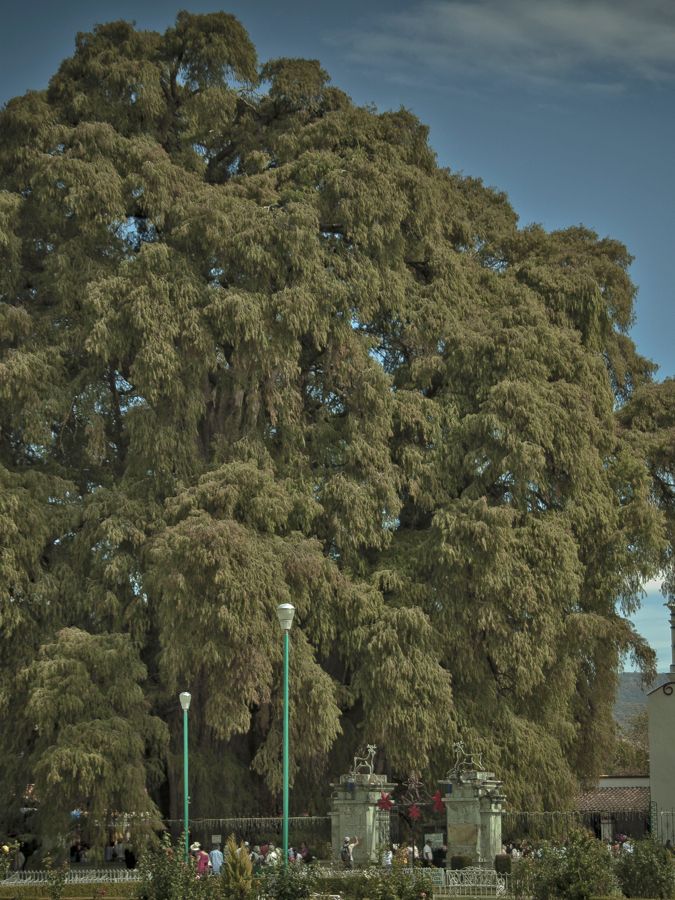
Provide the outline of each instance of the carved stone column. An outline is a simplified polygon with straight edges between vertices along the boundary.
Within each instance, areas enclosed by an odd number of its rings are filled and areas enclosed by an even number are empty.
[[[471,754],[465,754],[461,745],[457,745],[459,749],[458,763],[441,786],[444,791],[443,802],[446,808],[448,859],[454,855],[470,856],[474,861],[484,860],[492,863],[502,847],[501,819],[505,797],[501,791],[502,784],[492,772],[484,771],[481,766],[474,764]]]
[[[375,747],[369,744],[367,756],[355,759],[352,773],[340,776],[338,783],[331,784],[332,792],[331,816],[332,820],[332,851],[334,860],[338,862],[345,837],[358,838],[359,842],[353,853],[355,865],[366,865],[379,862],[381,852],[390,842],[389,822],[391,813],[378,807],[378,803],[383,793],[391,793],[397,785],[389,782],[386,775],[374,774],[373,769]]]
[[[340,859],[340,853],[345,837],[358,838],[359,843],[354,849],[354,861],[356,865],[366,865],[379,862],[381,852],[390,843],[389,830],[390,813],[377,806],[383,792],[392,792],[397,785],[389,782],[386,775],[368,774],[350,774],[341,776],[337,784],[332,784],[332,847],[333,857],[336,861]]]

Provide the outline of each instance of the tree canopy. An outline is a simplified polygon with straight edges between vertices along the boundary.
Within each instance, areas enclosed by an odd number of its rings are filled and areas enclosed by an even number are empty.
[[[379,763],[392,777],[444,775],[458,734],[503,778],[513,808],[559,808],[611,759],[611,709],[619,659],[630,652],[649,670],[654,656],[625,617],[670,553],[664,508],[673,503],[672,445],[663,440],[652,367],[628,337],[635,295],[626,247],[580,226],[550,233],[536,225],[521,228],[505,194],[437,165],[426,128],[407,110],[383,113],[354,105],[315,60],[281,58],[259,65],[251,40],[234,16],[181,14],[163,36],[118,20],[82,35],[45,90],[11,100],[0,113],[0,704],[3,809],[14,808],[26,783],[58,809],[137,809],[147,787],[147,814],[178,815],[181,794],[179,689],[192,691],[192,816],[221,816],[274,810],[280,781],[281,641],[274,608],[287,600],[296,606],[291,670],[293,807],[325,810],[328,781],[366,741],[383,748]],[[121,789],[115,766],[134,773]]]

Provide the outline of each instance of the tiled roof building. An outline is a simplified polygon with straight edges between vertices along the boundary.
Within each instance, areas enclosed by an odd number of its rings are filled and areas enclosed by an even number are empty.
[[[580,793],[575,804],[578,811],[582,813],[607,813],[632,812],[648,815],[650,810],[650,790],[648,786],[635,786],[627,787],[600,787]]]

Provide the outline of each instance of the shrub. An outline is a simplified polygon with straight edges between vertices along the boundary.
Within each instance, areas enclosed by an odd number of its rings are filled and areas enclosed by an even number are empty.
[[[423,869],[417,870],[412,874],[404,874],[399,867],[394,867],[390,873],[375,868],[366,869],[361,873],[347,876],[335,875],[323,877],[319,874],[313,883],[316,894],[339,894],[346,900],[421,900],[425,897],[431,899],[433,892],[433,886],[428,871]]]
[[[382,876],[383,880],[394,883],[394,887],[396,891],[396,896],[402,900],[430,900],[433,896],[433,885],[428,871],[422,870],[416,871],[411,875],[405,875],[401,872],[394,872],[390,875],[386,875]]]
[[[471,857],[466,855],[452,855],[450,862],[450,868],[453,870],[460,870],[468,867],[472,865],[473,861]]]
[[[4,843],[0,848],[0,879],[4,879],[10,871],[14,853],[16,849],[16,846],[9,843]]]
[[[372,877],[367,869],[362,873],[351,875],[347,877],[337,874],[326,876],[322,876],[320,868],[314,883],[314,890],[321,895],[334,895],[341,894],[344,900],[364,900],[371,896]]]
[[[286,866],[281,863],[279,865],[265,870],[261,879],[261,889],[260,893],[271,900],[309,900],[310,896],[314,891],[315,878],[312,870],[300,865],[290,864]]]
[[[141,855],[139,867],[141,878],[138,897],[142,900],[204,900],[218,897],[222,882],[220,878],[205,878],[200,880],[196,878],[195,869],[192,859],[185,863],[183,843],[172,845],[170,838],[165,837],[160,847],[149,848]]]
[[[519,900],[522,898],[531,898],[533,894],[532,884],[534,879],[535,859],[531,857],[526,857],[512,861],[511,890],[513,896]]]
[[[500,853],[495,856],[494,866],[497,873],[502,874],[511,874],[512,866],[512,860],[510,855],[506,853]]]
[[[582,829],[571,833],[566,845],[562,848],[544,844],[539,858],[534,860],[528,873],[531,879],[531,895],[534,900],[589,900],[592,896],[605,895],[620,895],[614,869],[614,862],[608,848],[589,833]],[[523,875],[529,870],[523,870]]]
[[[47,882],[47,890],[50,900],[61,900],[66,886],[66,879],[69,868],[68,862],[64,862],[60,867],[55,867],[51,858],[47,857],[45,860],[45,864],[48,871]]]
[[[626,897],[672,898],[675,894],[675,871],[671,852],[652,838],[635,842],[632,852],[623,852],[616,866],[621,887]]]

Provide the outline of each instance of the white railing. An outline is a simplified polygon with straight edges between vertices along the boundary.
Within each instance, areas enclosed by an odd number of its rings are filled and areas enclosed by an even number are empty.
[[[440,870],[444,876],[444,882],[443,886],[434,885],[434,897],[505,897],[509,892],[509,876],[500,874],[493,870],[476,867],[468,867],[460,870]]]
[[[460,870],[452,870],[431,868],[427,869],[415,869],[415,873],[424,874],[432,880],[434,898],[461,897],[505,897],[509,892],[509,875],[501,875],[490,869],[471,867]],[[135,882],[140,879],[140,871],[113,867],[107,868],[98,868],[73,867],[68,870],[65,880],[67,884],[107,884]],[[46,870],[30,870],[10,873],[2,884],[47,884],[54,873]],[[362,876],[381,874],[381,868],[347,870],[334,867],[317,867],[314,872],[325,876],[334,875],[341,877]],[[410,874],[412,870],[407,869],[405,874]]]
[[[140,880],[140,872],[136,870],[130,870],[114,867],[102,869],[73,867],[67,871],[65,880],[67,884],[96,883],[115,883],[134,882]],[[28,871],[14,872],[10,873],[3,883],[7,884],[47,884],[53,875],[51,871],[43,870],[26,870]]]

